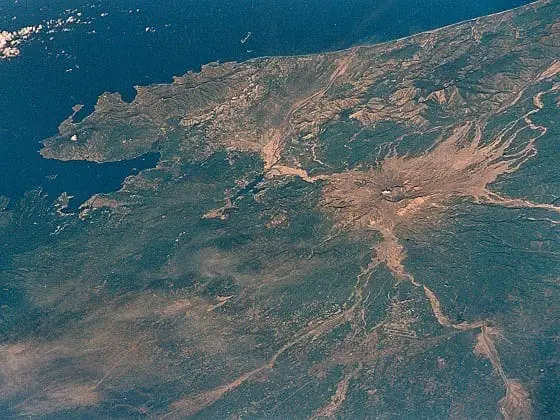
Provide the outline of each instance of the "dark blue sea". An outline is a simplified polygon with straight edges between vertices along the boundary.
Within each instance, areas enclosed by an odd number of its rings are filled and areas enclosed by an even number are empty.
[[[522,0],[158,0],[71,0],[22,0],[16,1],[0,0],[0,30],[12,30],[53,18],[79,15],[85,23],[69,26],[67,31],[56,30],[52,33],[42,33],[21,48],[21,55],[15,59],[0,62],[0,196],[8,196],[14,204],[26,191],[39,188],[53,200],[64,190],[75,197],[74,207],[96,192],[106,192],[118,189],[125,177],[157,163],[157,156],[151,155],[128,161],[105,164],[78,162],[59,162],[41,158],[38,152],[41,140],[56,133],[58,124],[71,113],[72,106],[81,102],[88,111],[103,91],[120,91],[128,101],[134,96],[133,86],[171,81],[172,76],[199,69],[202,64],[213,61],[245,60],[256,56],[297,54],[339,49],[359,43],[384,41],[518,6],[530,2]]]

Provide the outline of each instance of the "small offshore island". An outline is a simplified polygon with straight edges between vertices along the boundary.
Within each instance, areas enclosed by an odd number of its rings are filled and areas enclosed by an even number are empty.
[[[141,87],[130,104],[115,92],[101,95],[92,113],[76,123],[73,115],[60,124],[58,135],[45,140],[41,155],[51,159],[113,162],[159,152],[158,166],[127,178],[120,191],[92,196],[76,214],[52,213],[53,241],[17,255],[3,276],[22,291],[25,309],[5,320],[14,339],[0,348],[1,404],[14,415],[88,416],[99,417],[137,416],[215,418],[267,417],[312,418],[549,418],[560,415],[558,369],[560,274],[560,174],[557,167],[560,126],[560,1],[542,0],[523,7],[389,42],[316,55],[260,58],[241,63],[210,64],[164,84]],[[0,228],[18,232],[15,224],[5,223]],[[15,209],[9,220],[20,220]]]

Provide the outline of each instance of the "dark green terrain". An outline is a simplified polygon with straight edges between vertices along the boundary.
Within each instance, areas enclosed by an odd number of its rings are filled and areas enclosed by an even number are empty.
[[[560,1],[539,1],[525,7],[379,45],[358,46],[345,51],[297,57],[269,57],[241,63],[211,64],[166,84],[137,88],[137,97],[128,104],[117,94],[102,94],[93,113],[76,122],[73,116],[60,125],[59,134],[44,141],[43,157],[64,160],[118,161],[157,151],[161,157],[157,167],[128,178],[119,192],[91,197],[75,215],[64,211],[69,198],[63,194],[52,207],[41,191],[32,191],[11,209],[0,200],[0,279],[0,411],[7,415],[64,418],[162,417],[227,418],[558,418],[560,385],[560,171]]]

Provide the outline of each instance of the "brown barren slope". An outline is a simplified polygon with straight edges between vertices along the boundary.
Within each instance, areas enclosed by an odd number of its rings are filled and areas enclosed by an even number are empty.
[[[542,1],[509,11],[382,44],[357,46],[345,51],[294,57],[269,57],[241,63],[211,64],[166,84],[138,88],[134,101],[125,104],[118,94],[102,94],[93,113],[76,124],[71,117],[60,124],[58,135],[44,141],[43,156],[63,160],[117,161],[155,150],[162,154],[157,168],[127,180],[121,191],[88,199],[73,227],[84,230],[83,253],[71,242],[56,249],[79,257],[84,266],[70,274],[65,255],[48,250],[37,264],[67,276],[47,292],[33,284],[28,292],[37,306],[64,319],[72,310],[83,317],[58,334],[39,341],[32,338],[4,346],[0,366],[6,386],[0,393],[2,401],[18,400],[17,413],[31,415],[85,407],[100,410],[127,394],[149,393],[151,404],[123,403],[131,413],[178,418],[189,416],[283,416],[316,417],[414,414],[465,417],[500,413],[504,418],[529,418],[535,414],[534,367],[524,373],[522,353],[501,329],[536,329],[541,316],[512,288],[496,307],[464,318],[447,307],[467,295],[476,307],[476,282],[455,277],[437,284],[430,276],[416,276],[424,261],[408,261],[406,241],[410,232],[426,242],[449,227],[449,213],[469,207],[513,212],[517,219],[539,221],[548,229],[531,253],[557,258],[553,245],[560,206],[552,199],[546,202],[531,192],[515,196],[499,189],[500,182],[514,179],[555,142],[560,90],[560,1]],[[45,366],[65,372],[63,360],[75,369],[72,378],[42,390],[40,384],[49,379]],[[553,269],[533,275],[534,284],[546,283],[548,296],[556,296]],[[42,285],[22,256],[14,278],[29,278]],[[447,265],[475,263],[443,260],[427,270],[444,272]],[[476,248],[456,244],[468,256],[484,254]],[[223,155],[226,163],[211,172],[214,157]],[[500,237],[498,251],[518,249]],[[168,282],[170,290],[150,289],[159,280]],[[253,159],[250,170],[238,169],[243,158]],[[555,323],[553,307],[546,315],[547,325]],[[408,411],[393,412],[395,399]],[[473,276],[492,276],[478,266]],[[140,286],[122,290],[112,283]],[[300,398],[306,387],[314,397]]]

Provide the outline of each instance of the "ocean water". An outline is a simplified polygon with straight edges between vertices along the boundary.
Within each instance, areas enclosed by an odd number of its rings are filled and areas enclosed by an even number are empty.
[[[41,158],[38,152],[41,140],[56,133],[58,124],[69,115],[74,104],[85,104],[85,110],[91,110],[98,95],[105,91],[119,91],[127,101],[134,97],[134,86],[171,81],[172,76],[199,69],[202,64],[212,61],[244,60],[259,56],[310,53],[344,48],[359,43],[384,41],[529,3],[522,0],[202,0],[115,0],[79,1],[0,0],[0,30],[12,30],[56,17],[78,16],[83,23],[49,33],[42,33],[21,48],[21,57],[0,63],[0,195],[16,201],[28,190],[39,187],[53,199],[64,191],[75,196],[74,206],[96,193],[117,190],[125,177],[157,163],[157,156],[151,155],[124,162],[105,164],[78,162],[59,162]]]

